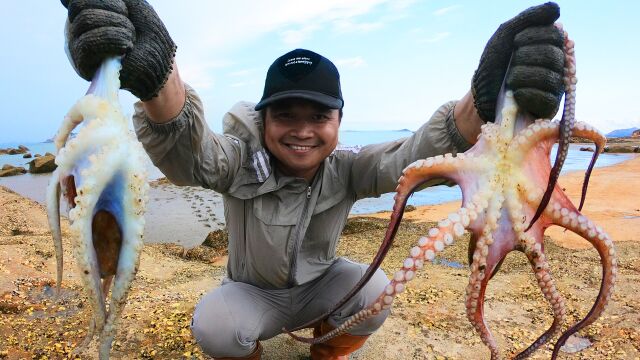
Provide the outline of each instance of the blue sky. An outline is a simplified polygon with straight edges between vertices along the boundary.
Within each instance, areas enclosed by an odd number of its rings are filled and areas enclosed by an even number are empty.
[[[183,79],[196,88],[203,99],[208,123],[214,131],[221,131],[221,117],[234,103],[241,100],[257,101],[261,96],[266,70],[275,58],[292,49],[299,47],[311,49],[331,59],[340,69],[345,103],[342,130],[417,129],[445,101],[462,97],[469,88],[470,80],[484,46],[499,24],[538,1],[491,1],[332,0],[318,1],[283,0],[279,1],[150,1],[160,15],[178,46],[177,61]],[[0,117],[0,143],[41,141],[54,135],[66,112],[87,89],[88,83],[77,76],[65,58],[63,33],[66,11],[57,1],[24,0],[4,3],[0,34],[4,50],[0,60],[0,94],[2,113]],[[589,122],[603,132],[640,125],[640,112],[637,105],[640,79],[640,50],[638,46],[640,1],[560,1],[562,23],[576,42],[578,88],[576,110],[578,120]],[[121,101],[126,114],[132,112],[133,95],[122,92]]]

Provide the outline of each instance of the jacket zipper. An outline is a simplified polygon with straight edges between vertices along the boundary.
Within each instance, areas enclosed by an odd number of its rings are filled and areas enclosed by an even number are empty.
[[[288,281],[289,287],[295,286],[295,274],[297,267],[297,255],[299,250],[300,244],[302,241],[300,234],[302,225],[306,218],[308,210],[309,201],[311,197],[312,188],[309,185],[307,188],[305,205],[303,209],[302,215],[296,226],[295,240],[289,272],[289,276]]]

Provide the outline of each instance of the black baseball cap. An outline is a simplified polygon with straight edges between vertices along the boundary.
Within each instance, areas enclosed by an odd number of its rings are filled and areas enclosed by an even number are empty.
[[[333,109],[341,109],[344,105],[341,90],[339,73],[334,64],[323,56],[309,50],[301,49],[295,49],[276,59],[267,72],[263,95],[259,103],[254,108],[258,111],[279,100],[291,98],[300,98],[310,100],[321,104]]]

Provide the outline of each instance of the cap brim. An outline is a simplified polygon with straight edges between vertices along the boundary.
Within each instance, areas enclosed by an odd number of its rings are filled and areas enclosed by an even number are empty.
[[[262,100],[255,106],[255,110],[259,111],[273,103],[281,100],[295,98],[304,99],[319,103],[332,109],[341,109],[344,103],[343,100],[322,93],[302,90],[292,90],[290,91],[285,91],[274,94],[268,98]]]

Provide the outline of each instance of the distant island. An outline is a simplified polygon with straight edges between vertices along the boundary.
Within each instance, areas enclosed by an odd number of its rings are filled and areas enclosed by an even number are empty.
[[[630,128],[614,130],[606,134],[606,137],[610,138],[625,137],[632,137],[635,131],[637,133],[640,129],[640,128],[635,127]]]
[[[52,143],[54,142],[55,134],[54,136],[42,142],[43,143]],[[74,138],[77,134],[76,132],[71,132],[69,138]]]

